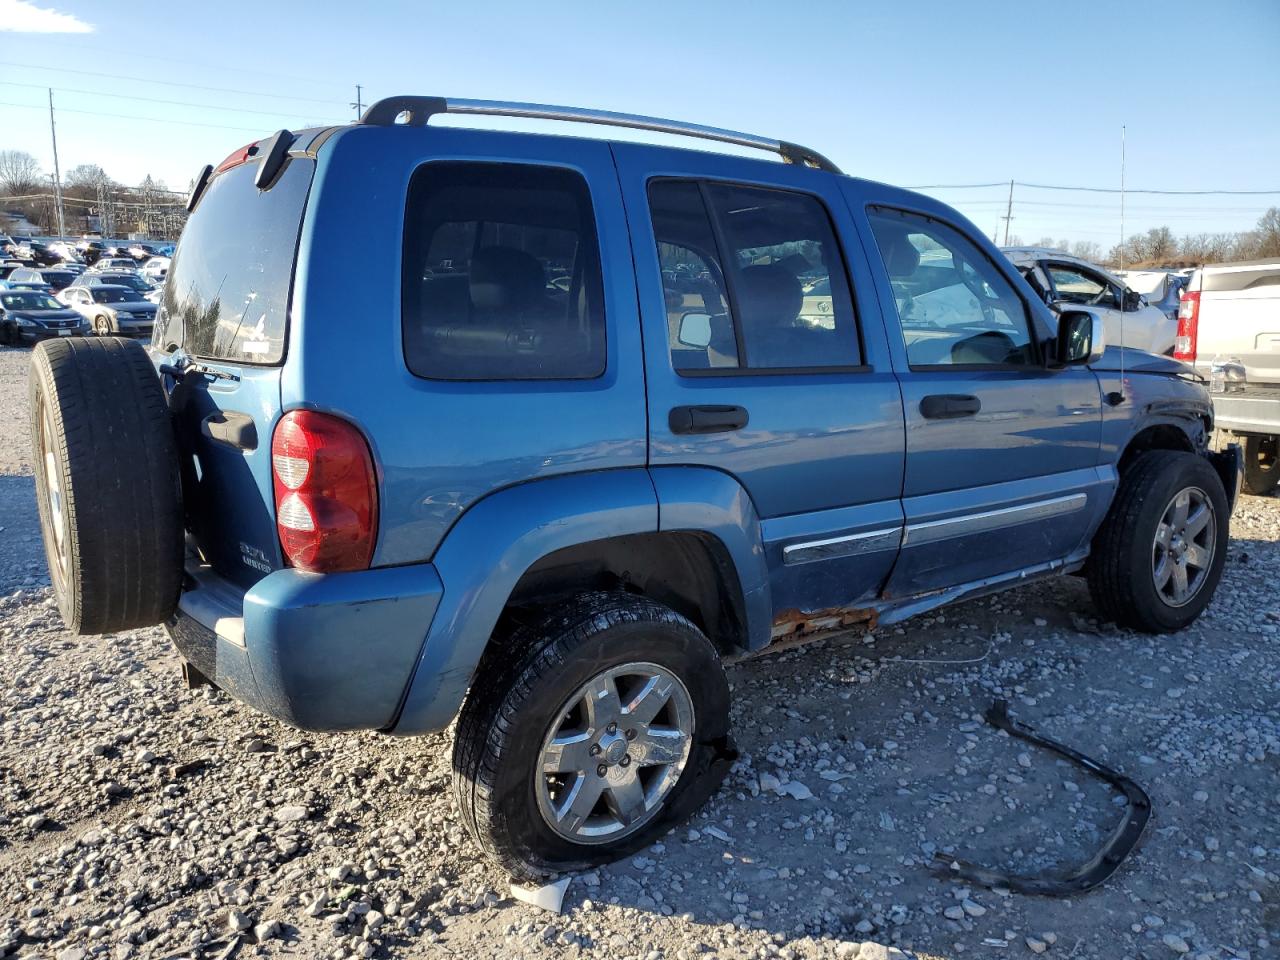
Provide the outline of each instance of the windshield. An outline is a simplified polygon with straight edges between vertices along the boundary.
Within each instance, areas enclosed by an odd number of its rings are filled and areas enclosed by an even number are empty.
[[[95,302],[102,303],[135,302],[137,298],[132,291],[124,289],[115,289],[107,287],[100,287],[92,289]]]
[[[0,302],[6,309],[15,310],[59,310],[64,309],[63,305],[45,293],[34,292],[6,293],[0,296]]]
[[[288,304],[302,219],[315,163],[302,158],[293,158],[270,190],[259,190],[253,181],[259,165],[247,162],[212,179],[189,219],[169,269],[153,341],[159,345],[179,344],[197,356],[260,364],[277,364],[284,355]]]

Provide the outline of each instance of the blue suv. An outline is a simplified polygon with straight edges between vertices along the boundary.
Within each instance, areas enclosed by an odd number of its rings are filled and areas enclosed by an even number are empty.
[[[794,144],[714,128],[570,108],[402,96],[374,104],[358,124],[278,134],[237,151],[199,176],[148,349],[130,340],[73,338],[42,344],[33,357],[31,393],[39,507],[55,594],[69,628],[89,634],[164,623],[183,657],[189,683],[209,683],[299,728],[417,734],[458,723],[453,767],[460,813],[484,851],[514,874],[533,878],[614,858],[650,842],[714,791],[733,757],[723,657],[773,649],[856,624],[889,624],[937,606],[1056,575],[1084,575],[1100,614],[1139,631],[1169,632],[1190,624],[1210,601],[1221,575],[1241,465],[1237,450],[1209,451],[1213,411],[1203,382],[1175,360],[1104,346],[1101,318],[1085,309],[1053,313],[982,233],[954,210],[926,196],[846,176],[820,154]],[[786,163],[632,143],[432,126],[437,113],[509,115],[639,127],[770,150]],[[346,238],[359,233],[368,257],[353,285]]]

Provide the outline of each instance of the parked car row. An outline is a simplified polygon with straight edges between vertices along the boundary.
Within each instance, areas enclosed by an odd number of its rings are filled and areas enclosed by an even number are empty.
[[[28,237],[16,238],[0,233],[0,255],[36,266],[50,266],[73,261],[91,266],[106,257],[128,260],[130,266],[135,267],[155,257],[170,258],[174,249],[174,243],[162,241],[117,240],[88,238]]]
[[[63,263],[55,267],[33,268],[9,260],[0,266],[0,292],[9,296],[9,303],[0,314],[0,343],[7,345],[28,344],[53,337],[77,334],[116,335],[146,337],[150,335],[168,264],[168,258],[151,258],[164,261],[146,272],[134,268],[132,261],[115,258],[103,258],[86,270],[81,264]],[[159,282],[148,279],[159,274]]]

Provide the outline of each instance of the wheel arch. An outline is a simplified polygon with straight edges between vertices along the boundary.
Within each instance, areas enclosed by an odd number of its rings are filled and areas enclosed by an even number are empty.
[[[1180,422],[1169,420],[1149,424],[1143,427],[1132,436],[1122,452],[1118,462],[1118,471],[1122,478],[1133,463],[1141,454],[1155,450],[1166,450],[1191,453],[1198,452],[1196,443],[1187,432],[1188,425],[1195,429],[1187,420]],[[1204,433],[1202,428],[1200,434],[1203,448]],[[1201,423],[1197,417],[1196,424]]]
[[[444,594],[420,651],[397,718],[388,732],[410,735],[445,728],[454,718],[505,611],[538,597],[603,586],[634,591],[671,606],[703,629],[722,651],[768,639],[768,580],[755,512],[739,484],[717,471],[678,467],[687,476],[662,483],[643,467],[572,475],[536,481],[497,491],[470,508],[454,525],[432,560],[443,584]],[[673,521],[670,530],[660,521],[667,516]]]
[[[625,535],[568,546],[541,558],[526,570],[513,589],[507,605],[508,609],[586,590],[620,591],[644,596],[670,607],[688,619],[707,635],[722,655],[744,648],[746,632],[746,613],[740,581],[726,545],[716,537],[703,531],[658,531]]]

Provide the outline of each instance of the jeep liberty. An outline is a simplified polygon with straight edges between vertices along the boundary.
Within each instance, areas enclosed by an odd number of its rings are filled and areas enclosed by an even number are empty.
[[[201,171],[149,345],[117,338],[64,338],[39,345],[32,358],[31,403],[40,517],[55,595],[69,630],[95,634],[164,623],[195,682],[208,681],[247,704],[305,730],[418,734],[457,725],[454,766],[459,813],[485,853],[516,876],[535,878],[616,858],[652,842],[715,791],[732,757],[725,659],[859,624],[891,624],[928,609],[1051,576],[1083,574],[1100,615],[1139,631],[1174,632],[1197,618],[1219,585],[1242,462],[1237,448],[1209,451],[1214,411],[1201,377],[1170,358],[1104,346],[1102,318],[1086,309],[1054,313],[969,220],[930,197],[844,175],[822,155],[794,144],[702,126],[572,108],[421,97],[381,100],[354,124],[274,134]],[[634,143],[431,125],[436,114],[497,115],[629,126],[771,151],[785,162]],[[351,295],[345,238],[359,233],[368,251],[357,298]]]

